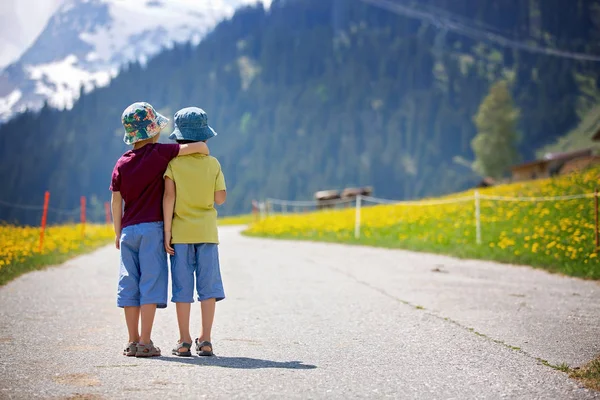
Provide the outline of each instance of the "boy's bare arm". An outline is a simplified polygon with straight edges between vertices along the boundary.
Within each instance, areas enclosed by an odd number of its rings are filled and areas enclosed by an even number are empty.
[[[178,155],[178,156],[182,156],[196,153],[208,155],[210,154],[209,148],[205,142],[194,142],[196,143],[184,144],[180,145],[180,149]]]
[[[111,199],[112,214],[113,218],[113,223],[115,235],[115,248],[120,249],[121,224],[122,222],[122,197],[120,192],[112,192]]]
[[[214,201],[217,205],[221,205],[225,203],[227,195],[227,194],[226,190],[219,190],[221,191],[216,191],[214,195]]]
[[[176,195],[176,186],[174,181],[168,177],[165,177],[165,189],[163,199],[164,228],[164,242],[165,250],[169,255],[174,255],[174,250],[171,244],[172,234],[172,225]]]

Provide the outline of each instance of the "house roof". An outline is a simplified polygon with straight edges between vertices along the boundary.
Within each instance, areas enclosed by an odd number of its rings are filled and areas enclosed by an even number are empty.
[[[553,161],[568,160],[579,157],[588,156],[592,155],[592,149],[588,148],[586,149],[582,149],[574,151],[567,152],[549,153],[544,155],[543,159],[546,160]]]
[[[340,192],[337,190],[322,190],[324,191],[319,191],[314,194],[314,198],[318,200],[322,200],[339,199],[340,197]]]
[[[588,148],[569,152],[553,153],[548,153],[541,159],[536,160],[516,165],[511,168],[513,171],[517,170],[531,167],[537,165],[543,165],[551,162],[558,161],[566,161],[581,157],[592,156],[592,149]]]

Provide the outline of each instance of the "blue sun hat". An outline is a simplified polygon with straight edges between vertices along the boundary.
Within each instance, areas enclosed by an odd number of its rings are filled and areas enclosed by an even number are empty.
[[[156,112],[152,105],[145,102],[136,102],[125,109],[121,117],[122,123],[125,129],[124,141],[128,146],[140,141],[149,139],[160,133],[163,128],[167,125],[169,119]]]
[[[174,140],[205,141],[217,135],[217,134],[208,124],[208,118],[205,111],[196,107],[189,107],[177,111],[174,117],[174,122],[175,126],[174,131],[170,134],[169,139]]]

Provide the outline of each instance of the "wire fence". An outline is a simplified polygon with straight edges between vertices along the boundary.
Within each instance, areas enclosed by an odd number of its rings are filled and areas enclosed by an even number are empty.
[[[360,240],[363,226],[363,209],[368,206],[379,205],[393,205],[409,207],[430,207],[466,203],[473,203],[472,216],[474,221],[475,241],[478,245],[483,243],[482,236],[483,222],[489,222],[495,219],[491,217],[483,219],[482,214],[482,202],[495,204],[510,203],[527,203],[536,204],[552,202],[571,202],[586,199],[594,199],[593,211],[594,219],[594,236],[596,248],[600,247],[598,200],[598,192],[558,196],[541,196],[537,197],[525,196],[503,196],[482,194],[477,190],[471,195],[442,199],[423,200],[419,201],[393,200],[361,195],[350,198],[321,201],[316,200],[308,201],[296,201],[268,198],[264,202],[256,203],[254,209],[258,219],[263,219],[275,214],[282,214],[317,211],[321,210],[342,209],[354,208],[354,238]]]
[[[22,204],[0,200],[0,221],[8,222],[12,219],[8,216],[10,211],[20,210],[26,213],[37,213],[33,219],[39,221],[44,211],[44,207],[43,203],[38,205],[30,204]],[[52,215],[55,217],[51,219],[56,223],[69,222],[78,222],[81,218],[82,207],[80,202],[80,206],[73,208],[61,208],[50,206],[47,207],[48,219]],[[107,223],[111,222],[109,203],[105,201],[104,205],[100,204],[103,208],[100,217],[98,210],[91,210],[89,206],[86,206],[85,214],[91,214],[93,222],[104,222],[105,218]],[[32,217],[27,219],[32,221]]]
[[[41,205],[25,205],[12,203],[0,200],[0,205],[4,208],[10,208],[14,209],[34,211],[43,212],[45,206]],[[73,209],[63,209],[51,207],[49,206],[47,210],[49,212],[64,216],[75,216],[79,215],[81,211],[81,206]]]
[[[72,209],[63,209],[50,206],[50,192],[46,191],[44,195],[44,199],[43,203],[38,205],[30,204],[21,204],[0,200],[0,209],[19,210],[26,212],[37,212],[35,216],[40,222],[39,250],[41,253],[44,242],[44,237],[47,223],[49,219],[49,214],[52,213],[56,216],[55,221],[69,222],[79,222],[82,226],[82,237],[85,236],[85,227],[88,213],[87,200],[85,196],[80,196],[80,205]],[[105,201],[104,206],[104,215],[106,223],[109,224],[112,222],[112,218],[109,203]],[[0,216],[8,214],[5,212],[1,212]]]

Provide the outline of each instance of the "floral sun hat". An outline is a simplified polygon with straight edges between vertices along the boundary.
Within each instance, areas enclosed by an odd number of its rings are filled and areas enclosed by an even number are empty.
[[[165,117],[157,112],[151,105],[145,102],[136,102],[125,109],[121,117],[123,125],[125,129],[124,141],[127,145],[131,145],[137,142],[151,138],[160,133],[162,129],[166,126],[169,120]]]
[[[190,107],[178,110],[174,117],[175,126],[174,131],[170,134],[169,139],[174,140],[180,140],[203,141],[207,140],[217,135],[217,134],[208,124],[208,118],[205,111],[196,107]]]

